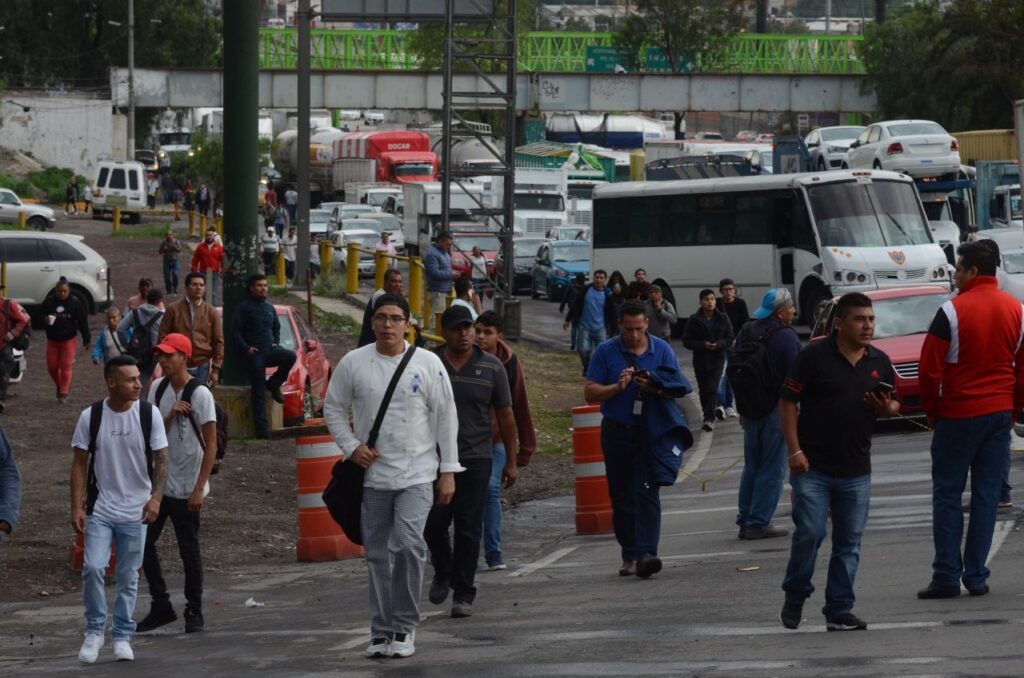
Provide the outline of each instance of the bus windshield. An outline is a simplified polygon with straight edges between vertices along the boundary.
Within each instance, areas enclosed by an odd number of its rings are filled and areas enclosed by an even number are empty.
[[[892,181],[852,181],[826,184],[808,187],[808,195],[822,245],[833,247],[877,247],[928,244],[933,242],[928,226],[922,215],[919,201],[912,184]]]
[[[160,146],[179,145],[188,145],[190,142],[190,133],[186,132],[163,132],[158,134],[158,139]]]
[[[546,194],[516,193],[514,196],[514,210],[528,210],[560,212],[565,211],[565,203],[563,197],[558,194]]]

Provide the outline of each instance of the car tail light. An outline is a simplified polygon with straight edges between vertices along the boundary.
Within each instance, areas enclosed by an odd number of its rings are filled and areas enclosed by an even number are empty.
[[[106,281],[108,278],[108,269],[106,265],[101,265],[96,270],[96,279],[99,281]]]
[[[890,144],[887,149],[887,155],[899,154],[903,153],[903,148],[901,143],[896,142]]]
[[[950,147],[950,151],[958,151],[959,149],[959,144],[957,139],[953,138],[951,140]]]

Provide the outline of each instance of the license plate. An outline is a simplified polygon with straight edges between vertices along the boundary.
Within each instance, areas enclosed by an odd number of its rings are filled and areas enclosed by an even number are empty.
[[[107,195],[105,200],[106,206],[111,207],[125,207],[127,204],[127,197],[119,195]]]

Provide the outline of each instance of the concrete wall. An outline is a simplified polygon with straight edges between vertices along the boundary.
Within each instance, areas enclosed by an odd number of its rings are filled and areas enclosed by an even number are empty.
[[[113,137],[114,127],[111,100],[72,94],[61,95],[13,90],[6,90],[0,103],[0,146],[28,153],[45,166],[67,167],[91,179],[96,161],[101,154],[112,155],[114,150]]]

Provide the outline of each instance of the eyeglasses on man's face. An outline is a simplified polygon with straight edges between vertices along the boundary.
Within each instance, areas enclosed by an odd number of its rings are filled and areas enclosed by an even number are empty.
[[[374,322],[384,325],[399,325],[404,324],[406,320],[403,315],[393,315],[375,314],[373,317]]]

